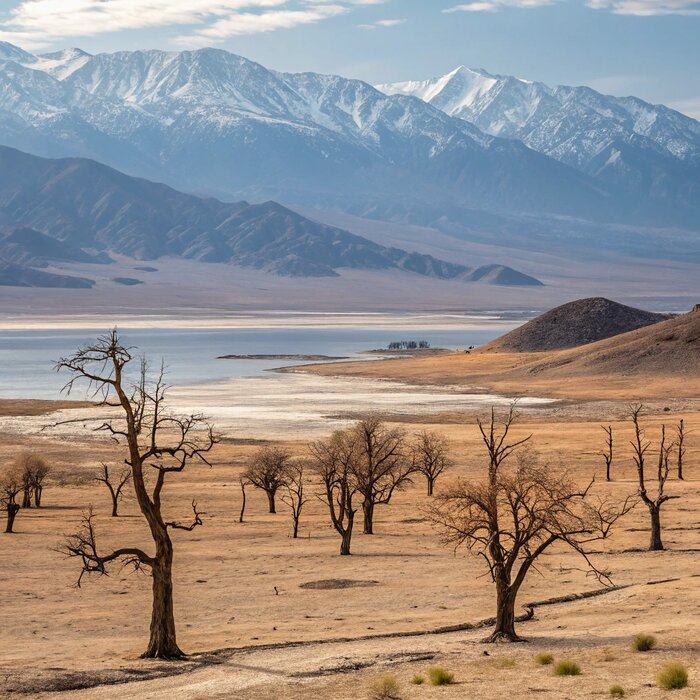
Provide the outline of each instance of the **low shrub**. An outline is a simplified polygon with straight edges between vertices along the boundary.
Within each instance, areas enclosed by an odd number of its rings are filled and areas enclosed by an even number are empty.
[[[535,658],[536,663],[540,665],[548,665],[552,664],[554,660],[554,657],[551,653],[545,652],[536,655]]]
[[[686,667],[682,664],[678,662],[672,662],[667,664],[661,669],[657,675],[657,683],[659,687],[669,690],[674,689],[680,689],[685,688],[688,684],[688,673]]]
[[[439,666],[428,668],[428,677],[431,685],[436,686],[450,685],[454,683],[454,674]]]
[[[401,700],[398,682],[393,675],[387,674],[376,680],[370,685],[369,700]]]
[[[505,669],[508,668],[514,668],[516,665],[516,660],[509,658],[501,658],[496,661],[497,667]]]
[[[554,675],[559,676],[577,676],[581,674],[580,666],[575,662],[568,660],[561,660],[554,665]]]
[[[425,678],[422,674],[417,674],[412,678],[411,683],[414,685],[423,685],[425,682]]]
[[[635,650],[640,652],[644,652],[648,651],[652,649],[656,646],[656,639],[653,635],[645,634],[638,634],[634,639],[632,645]]]
[[[611,697],[616,698],[621,698],[625,696],[625,692],[622,686],[616,684],[611,687],[609,693]]]

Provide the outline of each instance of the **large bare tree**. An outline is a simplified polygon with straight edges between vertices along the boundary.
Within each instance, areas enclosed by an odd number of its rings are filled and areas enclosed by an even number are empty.
[[[340,555],[351,555],[351,544],[355,515],[357,508],[353,501],[357,493],[357,486],[353,472],[354,463],[357,458],[356,445],[347,431],[337,431],[329,439],[315,442],[310,445],[311,466],[320,478],[324,489],[323,498],[328,506],[332,525],[341,537]]]
[[[84,514],[81,529],[67,540],[64,550],[69,556],[80,559],[82,566],[78,586],[85,573],[106,574],[108,565],[116,561],[131,564],[138,570],[148,570],[152,579],[152,610],[149,642],[143,658],[181,659],[185,656],[177,643],[174,611],[172,569],[173,563],[173,543],[170,532],[175,529],[191,531],[203,523],[196,502],[192,500],[193,519],[186,524],[166,519],[163,513],[162,495],[167,478],[184,471],[191,462],[209,463],[207,455],[218,440],[210,424],[201,415],[177,416],[167,411],[165,404],[166,388],[163,369],[151,381],[144,358],[135,372],[130,372],[134,355],[120,340],[118,332],[114,330],[57,363],[57,369],[68,371],[73,375],[64,389],[70,393],[77,382],[87,382],[92,398],[99,397],[103,406],[112,406],[119,409],[120,417],[99,423],[96,429],[105,433],[126,448],[125,462],[130,470],[137,503],[149,529],[154,548],[152,554],[137,546],[124,546],[109,552],[102,552],[98,543],[94,514],[91,509]]]
[[[103,463],[102,468],[95,477],[95,481],[105,485],[110,495],[112,507],[111,517],[118,517],[118,511],[119,503],[122,497],[124,488],[131,478],[131,469],[126,467],[117,474],[111,473],[107,464]]]
[[[21,493],[23,486],[20,472],[14,468],[9,468],[0,474],[0,505],[6,512],[6,522],[5,533],[13,533],[14,523],[17,514],[21,507],[17,502],[17,496]]]
[[[407,484],[414,469],[406,449],[406,435],[402,430],[389,428],[377,415],[368,415],[348,430],[348,437],[355,445],[352,470],[357,489],[363,498],[362,504],[364,520],[363,534],[373,534],[374,512],[377,505],[389,504],[395,490]]]
[[[276,513],[276,492],[287,483],[289,466],[292,457],[290,453],[285,450],[275,446],[266,446],[261,448],[254,454],[248,467],[241,476],[243,480],[264,491],[267,495],[270,514]]]
[[[422,431],[415,436],[413,444],[411,445],[412,463],[414,470],[420,472],[426,477],[427,485],[427,495],[432,496],[434,492],[434,485],[439,476],[451,466],[452,462],[449,453],[449,446],[447,440],[438,433],[429,431]]]
[[[650,551],[659,551],[664,549],[662,538],[661,517],[661,507],[668,501],[679,497],[666,494],[665,489],[670,469],[669,464],[670,454],[673,448],[673,443],[667,441],[665,427],[662,426],[659,444],[658,459],[656,475],[656,493],[652,494],[648,489],[647,478],[645,471],[647,454],[651,448],[651,442],[647,440],[640,420],[644,409],[643,405],[639,404],[631,407],[630,412],[634,430],[634,438],[632,442],[633,456],[637,471],[639,487],[639,496],[650,512]]]
[[[432,520],[439,527],[444,542],[455,547],[463,546],[485,560],[496,589],[496,626],[486,642],[521,641],[515,630],[517,595],[523,583],[541,555],[556,543],[567,546],[583,557],[590,571],[601,580],[608,581],[608,573],[596,567],[589,558],[588,545],[595,540],[607,537],[614,522],[633,506],[629,499],[618,507],[591,495],[592,481],[580,489],[575,486],[571,475],[541,464],[534,453],[523,449],[513,468],[506,463],[516,450],[528,441],[529,437],[516,439],[509,437],[516,417],[512,406],[503,423],[498,426],[493,411],[488,423],[478,422],[488,458],[485,480],[476,482],[461,481],[436,497],[436,503],[430,511]]]

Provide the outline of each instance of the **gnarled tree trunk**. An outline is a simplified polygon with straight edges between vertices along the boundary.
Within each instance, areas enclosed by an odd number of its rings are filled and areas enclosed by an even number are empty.
[[[34,503],[36,507],[41,507],[41,501],[43,489],[43,486],[39,485],[34,486]]]
[[[152,570],[153,586],[152,584],[153,595],[152,614],[150,628],[150,638],[148,646],[141,658],[180,659],[186,657],[177,644],[174,614],[172,574],[172,566],[173,552],[169,536],[165,533],[165,540],[158,544],[158,550]]]
[[[373,535],[373,523],[374,503],[368,499],[363,500],[363,509],[364,523],[363,534]]]
[[[649,551],[660,551],[664,550],[664,547],[661,536],[660,508],[650,507],[651,523],[650,544]]]
[[[20,509],[19,504],[15,503],[9,503],[7,506],[7,517],[5,533],[14,533],[13,529],[14,523],[17,513]]]
[[[275,492],[270,490],[266,491],[269,505],[269,514],[276,514]]]

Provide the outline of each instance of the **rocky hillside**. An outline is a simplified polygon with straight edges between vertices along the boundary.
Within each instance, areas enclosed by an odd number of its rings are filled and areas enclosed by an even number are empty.
[[[604,298],[599,297],[578,300],[555,308],[526,323],[522,326],[488,344],[482,350],[490,352],[542,352],[576,347],[585,345],[667,320],[670,316],[636,309]]]

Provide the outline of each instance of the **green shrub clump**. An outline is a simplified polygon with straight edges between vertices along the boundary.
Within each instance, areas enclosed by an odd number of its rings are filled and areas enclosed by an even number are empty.
[[[401,700],[398,683],[396,679],[393,675],[387,674],[376,680],[372,684],[370,688],[369,700]]]
[[[421,674],[417,674],[412,678],[411,683],[414,685],[423,685],[425,681],[425,677]]]
[[[616,698],[622,698],[626,695],[623,687],[618,684],[614,684],[616,685],[611,686],[609,693],[611,697]]]
[[[428,668],[428,677],[431,685],[436,686],[450,685],[454,683],[454,674],[439,666]]]
[[[554,675],[559,676],[577,676],[581,674],[580,666],[575,662],[568,660],[561,660],[554,665]]]
[[[537,664],[542,665],[548,665],[552,664],[554,660],[554,656],[550,653],[541,653],[535,656],[535,660]]]
[[[688,684],[688,673],[686,668],[683,664],[676,662],[671,662],[664,666],[657,675],[657,683],[660,687],[668,690],[685,688]]]
[[[640,652],[644,652],[648,651],[652,649],[656,646],[656,639],[653,635],[643,634],[639,634],[634,638],[633,643],[633,649]]]

